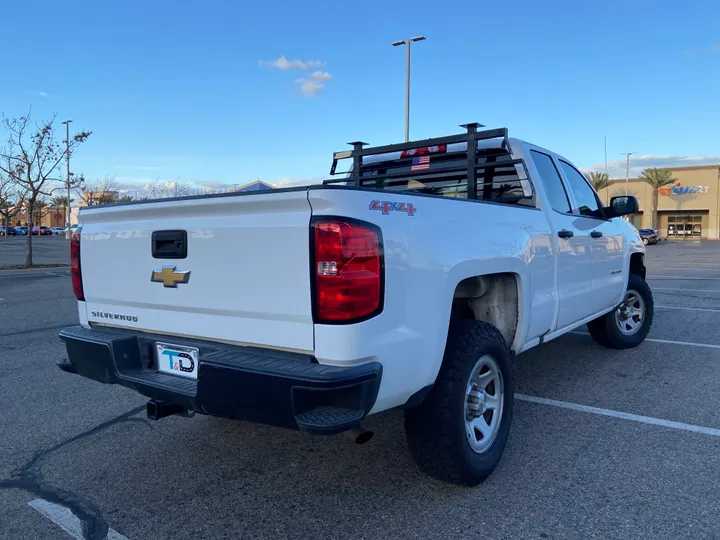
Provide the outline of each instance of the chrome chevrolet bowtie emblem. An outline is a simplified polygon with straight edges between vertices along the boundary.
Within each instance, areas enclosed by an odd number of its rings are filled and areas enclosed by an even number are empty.
[[[178,283],[189,283],[190,271],[181,271],[175,272],[175,265],[167,265],[158,270],[153,270],[151,277],[151,282],[156,282],[163,283],[164,287],[176,288]]]

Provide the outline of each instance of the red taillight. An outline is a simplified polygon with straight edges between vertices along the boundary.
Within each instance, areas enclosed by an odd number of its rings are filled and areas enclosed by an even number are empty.
[[[415,148],[402,151],[401,158],[413,157],[438,153],[445,153],[447,148],[446,145],[435,145],[435,146]]]
[[[379,230],[372,225],[348,220],[319,220],[314,223],[314,233],[315,313],[317,322],[348,322],[369,317],[378,313],[382,307],[383,270],[381,240]]]
[[[72,235],[70,245],[70,266],[73,291],[77,299],[84,302],[84,293],[83,289],[80,256],[80,227]]]

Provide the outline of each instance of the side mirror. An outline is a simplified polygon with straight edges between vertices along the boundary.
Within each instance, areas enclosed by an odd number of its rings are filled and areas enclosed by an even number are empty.
[[[637,199],[633,196],[619,196],[610,198],[610,206],[605,209],[606,218],[613,218],[636,213],[639,209],[639,205]]]

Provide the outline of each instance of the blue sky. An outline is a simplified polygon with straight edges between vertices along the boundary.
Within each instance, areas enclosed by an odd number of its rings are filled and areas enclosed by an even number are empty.
[[[632,0],[578,1],[452,2],[271,2],[147,0],[83,1],[30,0],[3,5],[3,19],[18,23],[3,25],[0,42],[5,68],[0,71],[0,110],[10,117],[22,114],[31,104],[36,118],[48,118],[53,112],[94,133],[73,159],[73,170],[90,178],[111,175],[131,186],[152,180],[242,184],[258,178],[282,184],[327,176],[333,151],[344,149],[344,142],[361,139],[376,145],[402,141],[404,134],[404,50],[390,46],[393,41],[423,34],[428,40],[413,45],[412,74],[411,138],[421,138],[459,132],[458,124],[476,120],[492,127],[509,126],[511,134],[553,149],[586,169],[604,163],[603,138],[607,137],[611,173],[622,169],[620,151],[634,151],[645,157],[638,165],[720,162],[720,3],[706,0],[668,1]]]

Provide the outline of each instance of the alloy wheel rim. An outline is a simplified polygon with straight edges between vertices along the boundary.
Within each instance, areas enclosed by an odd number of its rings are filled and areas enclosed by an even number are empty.
[[[638,292],[634,290],[628,290],[625,295],[621,304],[615,311],[615,318],[617,326],[622,334],[630,336],[636,334],[640,329],[644,322],[646,309],[644,300]]]
[[[502,373],[496,359],[490,355],[484,355],[477,362],[472,370],[467,384],[464,413],[467,440],[472,450],[477,453],[483,453],[492,445],[498,433],[502,418],[503,410],[503,382]]]

